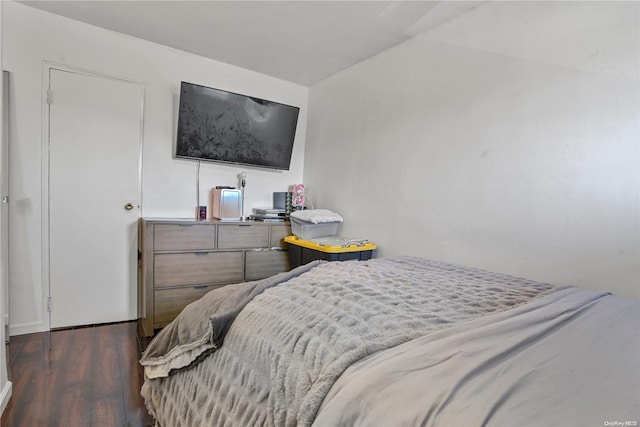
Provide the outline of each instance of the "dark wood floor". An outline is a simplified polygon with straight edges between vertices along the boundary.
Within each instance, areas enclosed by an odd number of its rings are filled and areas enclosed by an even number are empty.
[[[154,423],[145,408],[139,392],[143,382],[142,370],[138,362],[142,346],[137,334],[135,322],[120,323],[17,336],[11,338],[8,348],[9,376],[13,386],[12,397],[1,419],[1,427],[34,426],[83,426],[150,426]]]

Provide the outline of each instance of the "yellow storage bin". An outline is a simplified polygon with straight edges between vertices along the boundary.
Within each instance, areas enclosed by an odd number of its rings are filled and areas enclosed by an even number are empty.
[[[283,238],[287,244],[291,269],[315,260],[337,261],[356,260],[366,260],[372,258],[374,250],[378,247],[374,244],[369,242],[362,244],[350,244],[346,246],[342,244],[338,245],[323,244],[313,241],[299,239],[294,235]],[[336,241],[340,241],[345,240],[332,235]],[[331,237],[324,239],[330,241]]]

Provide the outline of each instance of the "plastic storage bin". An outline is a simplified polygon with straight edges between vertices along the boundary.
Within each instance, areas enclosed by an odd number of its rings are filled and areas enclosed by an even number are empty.
[[[341,224],[341,222],[333,222],[316,224],[292,217],[290,218],[292,233],[300,239],[307,240],[316,238],[336,235]]]
[[[287,244],[291,269],[315,260],[337,261],[360,260],[369,260],[373,255],[373,251],[378,247],[372,243],[366,243],[363,245],[355,245],[346,247],[321,245],[311,241],[300,239],[295,236],[288,236],[283,239]]]

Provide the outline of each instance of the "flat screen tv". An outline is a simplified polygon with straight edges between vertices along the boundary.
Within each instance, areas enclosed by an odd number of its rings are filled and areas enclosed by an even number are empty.
[[[283,170],[289,170],[299,112],[299,108],[275,102],[185,82],[181,82],[175,157],[181,158],[255,166]]]

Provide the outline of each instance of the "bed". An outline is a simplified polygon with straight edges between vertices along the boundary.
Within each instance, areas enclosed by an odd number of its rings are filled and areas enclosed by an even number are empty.
[[[561,287],[414,257],[398,257],[356,262],[331,262],[317,261],[265,280],[226,286],[213,291],[189,306],[149,344],[140,361],[146,371],[142,395],[158,426],[442,426],[519,425],[571,426],[636,425],[640,419],[640,301],[572,287]]]

